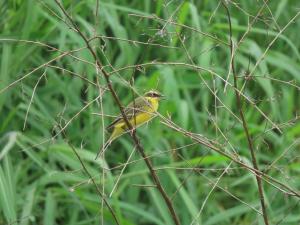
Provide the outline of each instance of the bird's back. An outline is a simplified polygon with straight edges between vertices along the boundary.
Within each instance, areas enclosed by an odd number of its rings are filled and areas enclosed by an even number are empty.
[[[130,121],[132,120],[134,116],[142,120],[141,121],[137,121],[134,123],[139,124],[139,122],[144,122],[152,118],[152,116],[149,117],[149,114],[152,114],[157,111],[158,107],[158,100],[153,98],[147,97],[139,97],[132,102],[124,109],[124,113],[126,114],[128,120]],[[109,130],[113,129],[115,126],[119,124],[124,123],[124,120],[122,114],[121,114],[105,129]],[[143,115],[140,114],[145,114]]]

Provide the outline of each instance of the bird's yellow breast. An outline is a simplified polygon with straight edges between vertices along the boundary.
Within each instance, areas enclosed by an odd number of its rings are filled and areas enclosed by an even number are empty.
[[[134,119],[133,117],[130,121],[130,124],[135,127],[137,127],[147,122],[152,119],[154,115],[149,113],[142,113],[138,114]]]
[[[156,112],[158,108],[158,103],[159,105],[158,100],[159,102],[158,98],[146,97],[146,99],[149,103],[150,104],[149,109],[149,111],[154,112]]]
[[[146,97],[146,101],[147,100],[149,104],[145,104],[145,105],[142,109],[142,111],[136,114],[135,117],[129,120],[130,124],[134,127],[137,127],[149,121],[155,116],[155,112],[157,111],[159,103],[157,98]],[[119,128],[126,126],[124,121],[122,119],[122,121],[116,124],[115,127],[121,127]]]
[[[145,123],[152,119],[155,115],[156,110],[157,112],[158,106],[158,99],[156,98],[146,97],[146,100],[150,103],[144,106],[146,107],[143,108],[143,112],[139,113],[138,114],[136,117],[131,119],[130,122],[132,125],[136,127]]]

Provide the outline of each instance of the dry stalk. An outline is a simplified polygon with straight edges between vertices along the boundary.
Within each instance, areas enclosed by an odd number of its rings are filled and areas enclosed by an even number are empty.
[[[152,178],[158,190],[162,196],[169,210],[175,224],[178,225],[180,224],[178,217],[176,213],[172,202],[165,191],[157,175],[155,169],[154,171],[151,161],[147,157],[145,153],[144,149],[139,140],[137,136],[124,111],[124,109],[118,96],[111,84],[109,75],[103,68],[102,64],[98,58],[95,52],[91,46],[88,39],[86,37],[81,31],[78,27],[75,22],[70,16],[59,1],[55,0],[56,3],[70,22],[74,28],[81,37],[85,43],[88,49],[93,57],[96,64],[97,68],[103,75],[114,100],[118,106],[121,113],[125,122],[127,127],[134,132],[129,132],[132,139],[135,144],[136,148],[143,158],[150,172]]]
[[[73,145],[70,142],[67,138],[65,131],[62,132],[62,133],[67,143],[74,153],[80,162],[81,165],[84,171],[92,182],[96,188],[96,190],[101,199],[100,200],[104,202],[104,203],[108,208],[114,219],[116,223],[116,224],[120,225],[120,224],[117,218],[115,213],[103,194],[100,189],[96,183],[94,179],[87,169],[80,156]]]
[[[253,144],[252,138],[249,131],[247,121],[246,121],[242,107],[242,103],[240,95],[238,91],[237,92],[238,87],[237,82],[237,76],[235,68],[235,64],[234,59],[235,59],[234,48],[233,44],[232,35],[231,18],[229,10],[225,2],[223,1],[222,0],[222,5],[224,6],[227,16],[228,19],[230,44],[231,60],[231,69],[233,74],[235,91],[236,98],[236,102],[244,130],[247,140],[252,161],[253,166],[255,170],[259,171],[258,165],[257,161]],[[269,222],[266,209],[263,190],[262,180],[261,176],[257,173],[255,173],[258,189],[259,194],[263,217],[265,225],[269,225]]]

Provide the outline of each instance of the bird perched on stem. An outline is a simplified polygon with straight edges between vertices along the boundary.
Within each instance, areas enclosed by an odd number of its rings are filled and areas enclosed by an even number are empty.
[[[133,100],[129,105],[125,107],[124,112],[129,122],[133,129],[134,129],[148,122],[155,117],[157,112],[160,100],[164,97],[161,93],[152,90],[144,94],[144,96],[139,97]],[[112,131],[109,139],[107,141],[97,155],[96,158],[97,159],[100,153],[104,153],[106,149],[115,139],[129,131],[129,130],[123,117],[121,113],[105,130]]]

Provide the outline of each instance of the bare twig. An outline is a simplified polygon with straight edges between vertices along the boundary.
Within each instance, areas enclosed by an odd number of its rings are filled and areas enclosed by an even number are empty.
[[[218,43],[225,45],[229,45],[227,43],[208,33],[203,32],[195,28],[182,24],[173,21],[169,21],[158,17],[159,16],[154,15],[148,16],[137,14],[129,14],[129,16],[134,16],[136,17],[149,19],[156,20],[160,22],[166,23],[166,22],[174,25],[180,27],[191,30],[192,31],[200,34],[213,40]]]
[[[151,61],[153,62],[149,62],[140,64],[126,66],[115,70],[107,74],[111,75],[115,73],[117,73],[121,71],[138,67],[152,66],[159,65],[160,65],[181,66],[190,68],[196,70],[196,71],[200,70],[207,72],[212,75],[217,77],[223,82],[228,84],[229,85],[243,97],[248,102],[275,128],[280,131],[281,131],[279,127],[258,107],[248,96],[243,93],[238,89],[235,88],[234,85],[228,82],[220,75],[214,71],[210,69],[196,65],[187,63],[179,62],[165,62]],[[220,102],[228,111],[232,116],[240,122],[238,123],[242,123],[241,119],[230,110],[224,103],[220,101]],[[212,89],[211,92],[213,92]]]
[[[109,195],[109,197],[111,197],[117,187],[118,183],[119,183],[120,179],[124,172],[131,159],[131,158],[136,151],[135,147],[130,154],[120,173]]]
[[[46,75],[46,71],[43,72],[43,73],[38,79],[35,86],[34,86],[30,101],[29,102],[29,103],[26,113],[24,121],[23,130],[25,130],[26,126],[26,124],[30,108],[31,104],[32,104],[36,89],[39,84],[39,83],[44,76]]]
[[[216,185],[217,188],[223,191],[236,200],[240,202],[250,208],[257,213],[261,215],[262,215],[262,213],[254,207],[250,205],[246,202],[241,199],[233,194],[225,188],[222,187],[217,183],[213,181],[195,168],[192,169],[199,174],[211,183],[211,184]],[[225,167],[227,168],[222,168],[223,172],[228,171],[231,169],[227,167],[229,166]],[[188,161],[185,162],[189,163]]]
[[[135,47],[138,44],[142,45],[153,46],[164,48],[174,49],[178,49],[178,47],[164,45],[156,43],[145,42],[134,40],[127,39],[123,38],[113,37],[101,35],[99,35],[94,37],[90,39],[89,38],[89,43],[90,42],[96,39],[105,39],[119,41],[127,42],[133,44]]]
[[[62,132],[64,133],[62,133],[67,143],[70,147],[76,156],[78,160],[79,160],[82,167],[84,171],[92,182],[96,188],[96,190],[99,195],[101,199],[108,208],[114,219],[116,223],[116,224],[120,225],[120,224],[117,218],[115,213],[103,194],[100,189],[96,183],[94,179],[87,169],[85,165],[80,156],[76,150],[76,149],[70,142],[67,138],[65,131]]]
[[[274,160],[273,161],[270,165],[267,166],[264,171],[266,172],[270,170],[277,162],[278,161],[293,147],[299,145],[300,141],[300,138],[296,138],[298,139],[294,140],[294,142],[287,147],[278,157]]]
[[[48,65],[47,66],[47,67],[60,70],[64,73],[65,72],[69,73],[69,74],[79,78],[84,81],[87,82],[87,83],[97,87],[97,84],[92,81],[91,81],[88,79],[79,74],[74,72],[58,66]]]
[[[164,124],[175,131],[180,133],[201,145],[205,146],[218,153],[230,159],[236,163],[247,169],[249,171],[255,174],[257,174],[267,182],[284,193],[285,194],[293,196],[298,196],[296,197],[300,198],[300,194],[299,192],[294,190],[290,187],[289,186],[262,172],[250,166],[242,161],[236,156],[234,156],[226,152],[219,143],[216,142],[208,139],[203,136],[202,135],[193,133],[182,128],[170,120],[160,115],[161,118],[163,118],[163,122],[162,123]],[[281,186],[282,188],[279,187],[273,184],[274,183]],[[281,189],[284,188],[285,190]]]
[[[234,46],[232,38],[232,34],[231,19],[229,10],[225,2],[222,0],[222,4],[225,8],[228,20],[230,37],[230,50],[232,58],[231,59],[231,69],[233,74],[236,99],[237,107],[239,111],[240,116],[244,130],[245,134],[246,135],[250,153],[251,155],[253,166],[255,170],[259,171],[258,165],[252,140],[252,138],[250,135],[247,122],[245,118],[244,113],[242,107],[242,103],[240,95],[238,91],[236,90],[238,89],[237,82],[237,75],[235,70],[234,51]],[[263,216],[264,221],[266,225],[270,224],[269,223],[265,204],[263,189],[261,178],[257,172],[256,175],[256,180],[257,182],[261,205]]]
[[[47,66],[51,63],[69,54],[71,52],[65,52],[43,64],[37,67],[31,71],[20,78],[14,81],[2,89],[0,90],[0,94],[4,92],[8,89],[12,87],[22,81],[35,72]]]
[[[83,40],[94,59],[97,67],[100,70],[104,77],[114,100],[118,106],[125,122],[125,123],[129,130],[133,130],[133,128],[128,119],[124,111],[124,109],[119,98],[114,90],[110,81],[109,74],[104,70],[102,65],[95,52],[89,43],[89,41],[81,31],[78,27],[74,21],[67,12],[62,5],[58,0],[55,0],[56,3],[62,11],[65,16],[66,16]],[[175,224],[178,225],[180,224],[179,220],[174,208],[173,203],[172,203],[160,182],[159,178],[154,170],[151,162],[146,156],[144,149],[140,143],[140,142],[135,132],[129,132],[135,144],[137,149],[143,158],[145,158],[145,162],[149,170],[153,180],[156,185],[157,188],[161,194],[169,210]]]
[[[211,189],[204,200],[199,211],[196,216],[190,224],[191,225],[193,225],[197,220],[201,214],[208,199],[214,190],[218,185],[218,184],[221,179],[225,174],[230,167],[232,163],[232,160],[224,170],[220,176],[219,176]]]
[[[259,64],[263,61],[266,56],[268,52],[276,41],[281,35],[296,19],[300,14],[300,11],[298,11],[295,15],[277,34],[269,44],[265,50],[260,57],[259,57],[250,73],[247,75],[250,77],[252,76],[254,72],[257,68]],[[242,92],[247,82],[247,80],[246,80],[241,89]]]

